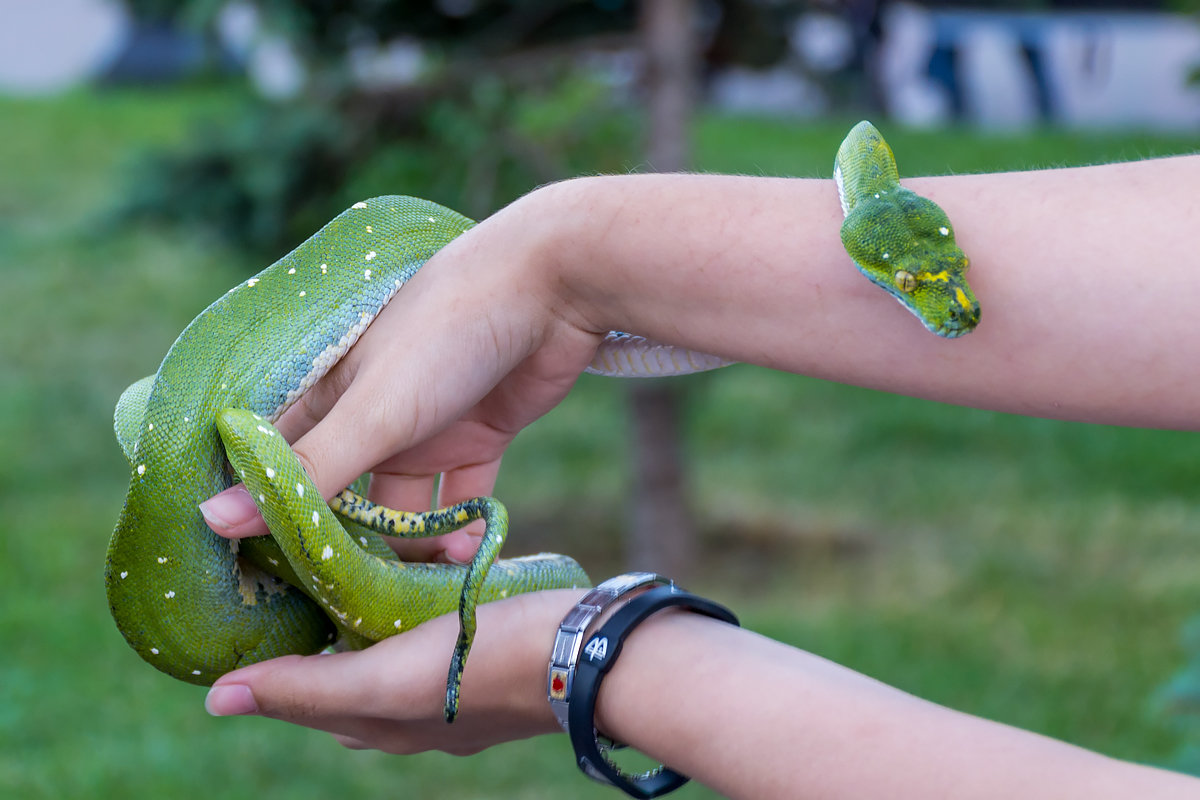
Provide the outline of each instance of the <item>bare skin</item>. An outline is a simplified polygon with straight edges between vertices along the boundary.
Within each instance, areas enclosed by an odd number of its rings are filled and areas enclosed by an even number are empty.
[[[831,181],[704,176],[633,176],[574,180],[537,190],[450,244],[393,300],[343,362],[280,421],[280,426],[327,497],[362,471],[373,470],[372,499],[397,508],[423,508],[438,472],[443,503],[491,492],[504,449],[516,434],[564,398],[607,330],[618,329],[768,367],[958,404],[1062,419],[1184,429],[1200,429],[1200,339],[1191,331],[1200,284],[1195,255],[1200,156],[1079,169],[919,179],[903,182],[945,208],[973,265],[969,277],[985,309],[977,332],[954,342],[935,337],[851,267],[838,239],[841,214]],[[678,702],[661,704],[671,727],[645,737],[635,680],[619,680],[663,656],[649,640],[625,653],[601,695],[603,729],[725,792],[740,787],[747,761],[780,769],[739,796],[767,796],[786,784],[792,796],[1074,796],[1171,796],[1200,790],[1184,778],[1122,763],[924,703],[793,649],[757,638],[732,645],[724,637],[750,636],[674,613],[649,623],[678,633],[680,647],[724,654],[691,677],[680,677]],[[421,646],[451,630],[445,618],[357,654],[269,662],[224,676],[210,697],[210,708],[223,714],[252,711],[332,731],[349,744],[406,753],[434,748],[466,753],[508,739],[553,731],[541,685],[553,629],[572,598],[546,593],[481,609],[480,632],[464,681],[462,714],[453,728],[436,727],[447,646]],[[795,694],[770,705],[805,710],[765,720],[743,705],[701,706],[682,697],[737,697],[712,683],[757,675],[768,664],[785,671]],[[248,498],[233,491],[205,504],[211,526],[226,536],[251,535],[263,531]],[[463,532],[405,547],[406,558],[467,560],[477,541]],[[380,704],[398,692],[412,701],[380,720]],[[874,767],[860,764],[861,736],[871,736]],[[384,661],[402,661],[404,677],[382,678]],[[372,681],[346,679],[370,664]]]

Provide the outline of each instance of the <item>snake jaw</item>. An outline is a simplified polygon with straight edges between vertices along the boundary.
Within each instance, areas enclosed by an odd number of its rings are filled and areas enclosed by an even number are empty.
[[[859,201],[845,218],[841,230],[842,242],[847,253],[865,276],[890,294],[919,319],[928,330],[945,338],[956,338],[972,331],[980,320],[980,306],[964,277],[970,263],[955,241],[954,232],[944,211],[933,202],[905,188],[897,186]]]
[[[949,307],[947,317],[938,324],[927,324],[928,330],[944,338],[957,338],[973,331],[980,321],[980,309],[978,303],[974,302],[972,306],[960,309],[954,306]]]

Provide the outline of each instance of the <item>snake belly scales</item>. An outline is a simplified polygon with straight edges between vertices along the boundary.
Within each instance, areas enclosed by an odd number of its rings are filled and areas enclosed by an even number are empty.
[[[110,610],[125,639],[144,660],[177,679],[205,686],[232,669],[286,654],[318,652],[335,642],[357,649],[455,610],[461,630],[450,659],[445,708],[448,722],[457,714],[459,682],[474,633],[476,604],[537,589],[588,586],[588,577],[574,560],[555,554],[495,560],[507,534],[507,513],[495,498],[478,498],[424,513],[390,511],[346,490],[327,504],[271,423],[345,354],[385,304],[435,252],[475,223],[428,200],[384,196],[355,204],[278,262],[230,290],[194,319],[173,344],[156,373],[133,384],[122,394],[115,413],[115,432],[131,468],[128,493],[107,552],[105,579]],[[967,263],[939,206],[901,187],[891,151],[875,128],[864,121],[852,130],[840,147],[833,170],[845,216],[841,234],[847,251],[864,274],[899,300],[936,334],[956,337],[974,328],[980,309],[964,279]],[[645,340],[637,335],[611,333],[588,371],[615,376],[659,376],[711,369],[729,363],[723,359]],[[468,565],[401,563],[378,535],[429,536],[454,530],[478,518],[487,525],[479,552]],[[244,482],[269,526],[272,535],[237,541],[223,540],[207,528],[196,505],[237,480]]]

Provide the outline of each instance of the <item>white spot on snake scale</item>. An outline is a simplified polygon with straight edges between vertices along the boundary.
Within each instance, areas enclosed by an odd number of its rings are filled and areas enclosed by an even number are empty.
[[[276,473],[273,468],[267,467],[265,470],[265,474],[268,479],[274,479]]]
[[[157,562],[160,564],[164,564],[168,561],[167,557],[163,556],[161,556],[157,558]]]
[[[319,513],[316,511],[312,511],[312,521],[314,525],[319,525],[320,518],[319,517]]]
[[[171,591],[166,592],[164,596],[167,599],[171,599],[175,597],[175,593],[173,590],[169,590]]]
[[[328,266],[327,264],[323,263],[320,266],[321,273],[324,275],[327,274]]]
[[[160,651],[156,648],[150,648],[150,652],[155,655],[158,655]]]
[[[144,463],[137,466],[137,473],[140,475],[144,475],[146,471],[146,467]]]
[[[194,670],[193,669],[192,674],[197,676],[201,674],[201,671],[199,670]]]
[[[372,271],[368,269],[364,271],[364,277],[367,281],[371,279]]]
[[[296,483],[296,490],[297,494],[300,498],[304,496],[305,489],[302,483]]]
[[[354,209],[364,209],[367,207],[365,202],[359,202],[355,203],[352,207]]]
[[[247,287],[254,287],[260,279],[257,278],[252,278],[247,281]]]
[[[948,236],[950,232],[946,226],[942,226],[938,229],[941,236]]]
[[[264,494],[260,493],[258,496],[259,503],[261,504],[265,504],[265,499],[266,499]]]
[[[360,541],[363,547],[369,546],[368,545],[368,541],[366,537],[364,536],[360,536]]]
[[[329,545],[325,545],[322,551],[321,556],[322,560],[329,560],[333,555],[333,548]]]
[[[365,229],[367,233],[373,233],[373,227],[370,225],[366,225]]]
[[[293,267],[289,269],[287,274],[292,275],[296,274],[296,269]]]
[[[123,571],[119,574],[121,579],[125,579],[128,575],[128,571]]]
[[[374,259],[377,255],[376,251],[370,250],[365,255],[365,260],[369,261]]]
[[[299,292],[299,297],[305,297],[306,295],[306,291],[303,290]]]
[[[402,620],[400,619],[396,619],[393,624],[396,629],[399,630],[402,628]]]
[[[259,431],[265,435],[273,437],[275,435],[274,431],[268,429],[262,425],[256,426]]]
[[[362,620],[361,616],[360,618],[357,618],[353,624],[356,628],[357,627],[361,624]]]
[[[147,430],[151,432],[154,428],[154,427],[153,423],[148,423]]]

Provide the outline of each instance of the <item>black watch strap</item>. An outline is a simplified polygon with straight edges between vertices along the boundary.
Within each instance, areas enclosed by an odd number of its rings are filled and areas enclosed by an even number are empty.
[[[599,687],[621,651],[625,638],[640,623],[653,614],[670,607],[682,607],[736,625],[740,624],[737,617],[727,608],[710,600],[686,592],[672,584],[655,588],[638,595],[621,608],[597,631],[588,638],[576,668],[569,707],[568,729],[578,764],[583,772],[594,779],[614,786],[637,798],[654,798],[670,792],[687,782],[689,778],[664,766],[636,775],[625,773],[605,756],[605,750],[612,749],[602,743],[594,726],[594,715]]]

